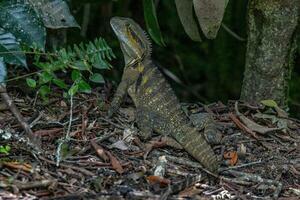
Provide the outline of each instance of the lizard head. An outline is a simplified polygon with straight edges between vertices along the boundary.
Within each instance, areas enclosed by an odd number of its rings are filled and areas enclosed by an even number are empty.
[[[117,37],[121,45],[121,48],[124,55],[125,61],[126,66],[130,66],[139,61],[142,61],[144,57],[149,57],[151,54],[151,44],[146,33],[145,32],[138,24],[131,19],[129,18],[117,17],[113,17],[110,21],[111,26]]]

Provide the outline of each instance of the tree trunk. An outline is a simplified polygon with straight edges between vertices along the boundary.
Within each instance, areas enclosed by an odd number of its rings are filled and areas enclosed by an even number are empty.
[[[248,39],[244,77],[241,95],[241,99],[253,103],[265,99],[273,99],[281,106],[287,106],[288,88],[288,82],[290,78],[293,62],[293,56],[296,48],[296,30],[299,18],[299,14],[300,0],[249,0],[248,11]]]

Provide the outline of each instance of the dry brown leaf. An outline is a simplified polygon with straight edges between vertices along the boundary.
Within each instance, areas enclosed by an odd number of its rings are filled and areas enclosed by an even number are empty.
[[[124,173],[124,170],[122,166],[118,160],[113,154],[108,151],[106,151],[106,155],[107,154],[109,158],[113,169],[119,173],[120,174]]]
[[[26,172],[30,172],[32,171],[32,167],[31,165],[26,163],[12,162],[3,162],[3,165],[6,167],[13,169],[18,169],[22,170]]]
[[[224,153],[224,155],[223,155],[225,159],[229,160],[231,166],[233,166],[237,163],[238,159],[238,155],[236,151],[231,151]]]
[[[52,128],[54,129],[42,130],[38,130],[34,132],[34,135],[37,135],[42,137],[45,136],[56,136],[60,134],[62,134],[63,130],[62,132],[63,128]]]
[[[274,131],[281,130],[281,128],[271,128],[260,125],[251,120],[245,116],[241,113],[239,112],[238,108],[238,104],[236,101],[235,106],[235,110],[237,115],[240,119],[247,127],[253,131],[263,134]]]
[[[163,178],[163,177],[151,175],[152,176],[148,176],[147,179],[151,185],[158,184],[161,186],[159,187],[165,187],[169,185],[171,181],[168,179]]]
[[[108,162],[109,160],[109,158],[107,154],[106,153],[105,149],[99,145],[93,140],[91,140],[91,145],[95,150],[97,154],[103,161]]]

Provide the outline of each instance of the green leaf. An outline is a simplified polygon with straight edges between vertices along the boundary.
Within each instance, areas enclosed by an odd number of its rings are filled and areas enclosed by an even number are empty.
[[[44,98],[46,98],[47,95],[50,94],[51,91],[49,86],[45,85],[44,85],[42,86],[41,86],[39,90],[39,94]]]
[[[6,66],[4,62],[3,57],[0,57],[0,84],[3,84],[5,82],[7,75],[7,71]]]
[[[26,82],[29,87],[34,88],[36,87],[36,81],[35,80],[30,78],[26,78]]]
[[[62,89],[66,89],[67,87],[67,86],[64,82],[63,80],[57,79],[53,79],[52,82],[56,85]]]
[[[263,100],[260,102],[264,105],[275,109],[279,117],[287,118],[288,117],[288,113],[286,112],[278,106],[278,105],[274,100],[270,100],[271,99],[267,100]]]
[[[193,0],[195,13],[196,15],[201,28],[205,36],[209,39],[214,39],[216,36],[221,25],[227,3],[225,0]]]
[[[39,74],[39,84],[44,84],[49,82],[54,78],[53,75],[45,71]]]
[[[158,44],[162,46],[165,46],[165,44],[162,37],[158,22],[156,14],[155,4],[154,6],[153,0],[143,0],[143,5],[145,22],[146,22],[147,29],[152,39]]]
[[[104,79],[102,75],[98,73],[94,73],[93,75],[89,77],[90,80],[96,83],[105,83]]]
[[[38,13],[39,13],[43,21],[44,25],[48,28],[56,29],[60,28],[64,28],[75,27],[80,28],[80,27],[70,12],[69,8],[66,2],[62,0],[27,0],[33,7],[37,14]]]
[[[91,93],[91,86],[86,82],[84,80],[80,80],[78,83],[78,89],[80,92]]]
[[[10,149],[11,150],[10,146],[7,145],[3,146],[1,144],[0,149],[0,153],[5,154],[9,154]]]
[[[78,89],[79,86],[77,84],[73,84],[75,85],[71,85],[73,86],[68,90],[68,94],[71,96],[73,96],[77,93]]]
[[[19,43],[16,39],[14,35],[6,31],[0,27],[0,56],[4,58],[4,60],[6,63],[19,65],[27,67],[27,65],[25,55],[21,49],[19,45]]]
[[[96,56],[92,58],[94,58],[92,61],[92,65],[94,68],[101,69],[106,69],[110,68],[110,66],[106,61],[101,58],[100,54],[96,54],[98,55],[94,55]]]
[[[88,63],[84,60],[79,60],[77,61],[76,61],[72,63],[72,68],[74,68],[80,70],[88,70],[89,68],[89,67]]]
[[[175,0],[175,3],[179,17],[185,31],[190,38],[195,41],[201,41],[200,33],[199,32],[198,25],[194,17],[193,8],[193,0]]]
[[[262,100],[261,103],[266,106],[274,108],[279,106],[278,105],[274,100],[268,99],[270,100]]]
[[[8,32],[12,33],[17,39],[31,47],[35,46],[44,51],[45,44],[45,40],[46,32],[45,28],[42,23],[42,22],[37,15],[30,5],[23,0],[2,0],[0,3],[0,26]]]
[[[73,70],[71,74],[71,78],[74,82],[80,79],[81,79],[81,73],[77,70]]]

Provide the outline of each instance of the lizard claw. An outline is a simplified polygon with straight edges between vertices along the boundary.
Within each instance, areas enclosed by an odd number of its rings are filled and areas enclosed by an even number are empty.
[[[111,107],[109,108],[107,113],[107,117],[110,118],[115,114],[117,109],[113,106],[109,106]]]

